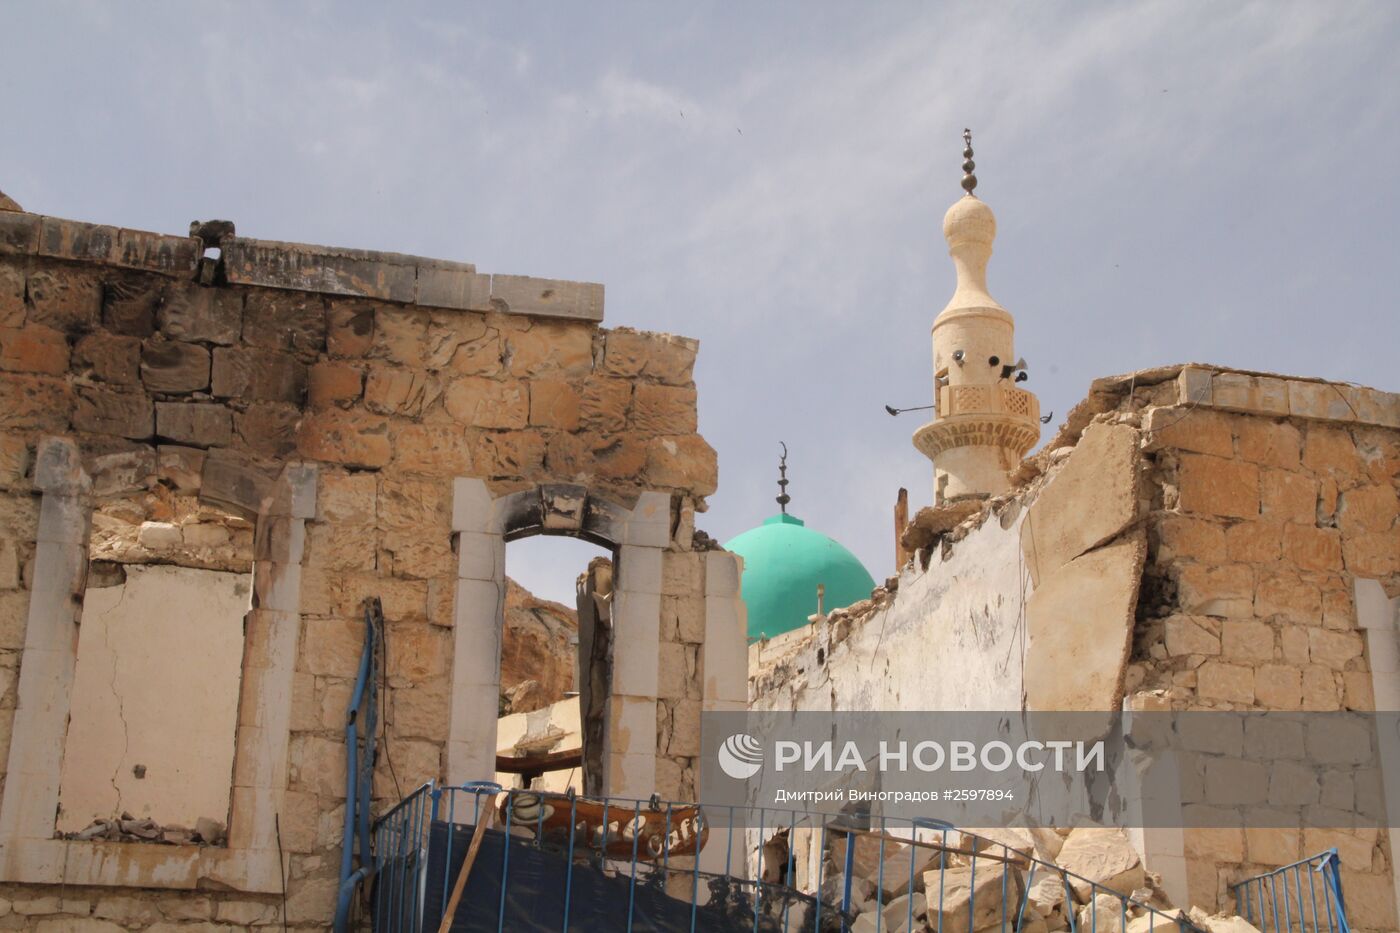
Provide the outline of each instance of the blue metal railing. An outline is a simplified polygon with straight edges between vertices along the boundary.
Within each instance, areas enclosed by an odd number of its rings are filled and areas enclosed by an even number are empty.
[[[1033,922],[1031,893],[1036,883],[1050,877],[1061,891],[1058,908],[1072,933],[1117,933],[1137,919],[1136,929],[1158,933],[1197,930],[1186,918],[1163,912],[1020,850],[933,819],[899,820],[859,813],[835,816],[813,825],[811,815],[776,809],[758,810],[756,826],[718,826],[692,804],[617,798],[581,798],[502,788],[489,782],[439,788],[429,782],[376,821],[371,915],[375,932],[434,933],[445,910],[471,838],[483,821],[494,817],[453,920],[465,930],[646,930],[847,933],[863,912],[862,928],[881,933],[928,928],[939,933],[992,930],[1012,933]],[[695,851],[719,848],[705,860],[717,870],[705,871]],[[1344,922],[1328,930],[1345,933]]]
[[[1339,872],[1340,861],[1337,849],[1332,849],[1231,885],[1241,915],[1265,933],[1287,933],[1296,929],[1300,933],[1350,933]]]

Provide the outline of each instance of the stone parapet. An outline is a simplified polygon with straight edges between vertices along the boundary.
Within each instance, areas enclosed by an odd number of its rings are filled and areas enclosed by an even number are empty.
[[[227,236],[220,239],[216,270],[230,283],[328,295],[365,298],[436,309],[496,312],[594,322],[603,320],[604,288],[601,284],[477,272],[475,265],[394,253]],[[0,254],[25,255],[153,272],[191,280],[199,275],[206,244],[196,237],[167,235],[27,213],[5,212],[0,213]]]

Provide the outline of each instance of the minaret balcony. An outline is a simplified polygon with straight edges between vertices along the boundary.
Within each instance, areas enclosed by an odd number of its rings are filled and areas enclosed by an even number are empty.
[[[967,446],[994,446],[1010,449],[1020,458],[1038,442],[1040,434],[1040,409],[1037,397],[1029,392],[1007,384],[941,386],[936,396],[935,420],[917,430],[913,438],[915,446],[931,459],[944,450]]]

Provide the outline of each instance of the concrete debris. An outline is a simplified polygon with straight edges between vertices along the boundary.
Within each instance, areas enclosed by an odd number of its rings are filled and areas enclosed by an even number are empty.
[[[124,812],[118,819],[97,819],[80,831],[64,834],[62,838],[80,841],[100,840],[114,842],[147,843],[170,845],[223,845],[226,836],[225,827],[222,822],[209,818],[199,818],[194,829],[174,824],[162,825],[150,818],[137,819]]]
[[[907,845],[873,835],[857,835],[851,856],[852,876],[848,918],[851,931],[917,933],[945,929],[986,933],[1004,928],[1036,933],[1095,929],[1104,933],[1142,933],[1176,927],[1206,933],[1257,933],[1257,929],[1238,916],[1210,915],[1196,906],[1187,911],[1172,907],[1156,875],[1146,872],[1125,834],[1117,828],[1088,827],[1073,829],[996,828],[949,837],[947,849]],[[821,886],[822,903],[839,907],[845,892],[846,836],[834,832],[828,841]],[[911,854],[914,862],[914,890],[908,890]],[[786,835],[781,838],[786,862]]]
[[[901,546],[908,552],[928,549],[940,538],[968,518],[981,512],[985,504],[982,499],[968,499],[944,505],[920,509],[905,529],[901,537]]]

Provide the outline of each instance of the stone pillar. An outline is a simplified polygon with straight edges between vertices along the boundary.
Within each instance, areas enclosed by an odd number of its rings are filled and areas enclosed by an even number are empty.
[[[454,613],[453,666],[446,775],[449,784],[494,780],[499,694],[499,676],[505,588],[504,537],[490,493],[481,479],[456,479],[454,489],[452,530],[456,533],[458,576]]]
[[[288,778],[288,743],[301,621],[301,566],[304,552],[305,522],[316,517],[317,470],[313,464],[294,464],[286,466],[263,504],[255,527],[254,584],[257,608],[247,615],[228,841],[229,849],[248,852],[248,858],[231,867],[233,883],[267,890],[280,881],[279,862],[277,826]]]
[[[34,486],[42,493],[24,645],[3,802],[0,806],[0,840],[53,839],[59,796],[63,747],[76,662],[77,630],[86,575],[90,513],[86,497],[91,484],[83,471],[78,447],[69,439],[42,438],[36,453]],[[5,876],[15,877],[12,865]],[[8,856],[14,847],[6,845]]]
[[[604,734],[603,787],[608,795],[647,799],[656,787],[658,670],[660,661],[661,595],[663,550],[670,542],[670,496],[649,491],[642,494],[628,519],[622,523],[615,576],[612,615],[612,676]]]
[[[1355,602],[1358,625],[1365,634],[1375,710],[1386,711],[1392,718],[1400,708],[1400,598],[1388,598],[1380,582],[1374,579],[1355,579]],[[1394,731],[1382,728],[1377,730],[1386,810],[1389,815],[1400,813],[1400,738]],[[1393,817],[1387,831],[1390,845],[1392,882],[1397,906],[1400,906],[1400,868],[1395,863],[1400,847],[1400,830]]]
[[[742,712],[748,709],[748,664],[746,607],[740,595],[743,558],[725,551],[710,551],[705,556],[705,639],[702,651],[703,707],[704,712]],[[746,832],[721,828],[700,855],[701,871],[723,872],[727,861],[733,873],[741,875],[747,870],[748,862],[745,846]]]

